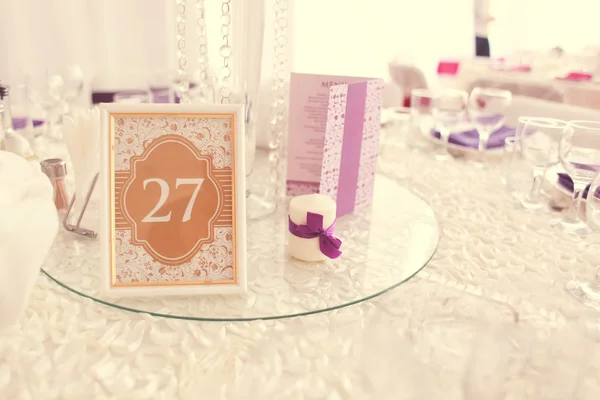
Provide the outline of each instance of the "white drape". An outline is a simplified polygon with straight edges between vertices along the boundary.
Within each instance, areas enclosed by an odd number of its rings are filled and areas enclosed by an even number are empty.
[[[157,70],[174,68],[176,64],[174,31],[175,27],[174,0],[1,0],[0,5],[0,77],[10,81],[20,80],[25,73],[77,62],[98,85],[118,85],[119,76],[139,76],[141,71],[148,73]],[[387,76],[387,61],[395,54],[400,53],[419,63],[431,63],[441,55],[459,56],[472,54],[472,16],[469,0],[446,1],[442,0],[305,0],[287,0],[293,8],[294,56],[294,70],[324,73]],[[210,49],[214,64],[218,62],[220,1],[206,0],[209,20],[208,25]],[[194,0],[188,2],[188,63],[193,69],[195,56],[195,31]],[[269,54],[265,55],[267,69],[272,65]],[[265,48],[267,54],[272,49],[272,43],[266,42]]]
[[[559,46],[570,53],[580,52],[587,46],[600,46],[600,25],[596,22],[600,11],[600,3],[596,0],[491,0],[491,12],[497,19],[492,25],[490,36],[492,44],[492,52],[497,56],[508,55],[517,50],[547,51],[554,47]]]
[[[1,0],[0,8],[0,79],[17,82],[27,72],[78,62],[97,85],[119,85],[119,80],[176,67],[174,28],[175,27],[174,0]],[[294,71],[377,76],[387,76],[386,63],[394,54],[400,54],[429,70],[440,57],[470,56],[473,52],[473,25],[472,0],[287,0],[293,8],[293,23]],[[517,49],[545,50],[558,45],[575,52],[588,45],[598,45],[600,29],[595,20],[600,8],[598,0],[492,0],[492,12],[497,19],[492,28],[491,36],[494,55],[505,55]],[[218,63],[220,1],[206,0],[209,22],[210,49],[213,63]],[[193,70],[195,55],[195,31],[194,0],[188,0],[188,63]],[[265,71],[271,67],[270,55],[265,54]],[[273,43],[266,42],[265,49],[269,53]]]
[[[461,57],[473,55],[474,49],[472,0],[302,0],[295,3],[295,45],[294,50],[295,62],[294,69],[302,72],[325,73],[380,77],[388,77],[387,63],[396,54],[407,63],[414,63],[422,67],[429,76],[440,57]]]
[[[123,84],[123,80],[144,79],[155,72],[175,69],[177,65],[175,30],[176,9],[174,0],[1,0],[0,8],[0,78],[13,82],[21,81],[25,74],[41,72],[46,68],[57,68],[76,63],[80,65],[95,87],[117,87]],[[218,53],[222,42],[220,14],[220,1],[206,0],[207,27],[209,55],[216,70],[222,61]],[[188,70],[194,72],[198,50],[196,0],[187,0],[186,50]],[[265,46],[265,57],[270,56],[273,43],[271,30],[265,36],[272,39]],[[272,22],[271,2],[267,1],[267,23]],[[269,60],[266,69],[272,65]]]
[[[89,82],[88,88],[114,90],[144,85],[154,72],[174,69],[177,64],[175,40],[175,0],[0,0],[0,79],[13,84],[23,83],[26,73],[35,73],[76,63],[81,66]],[[404,60],[424,67],[427,74],[440,56],[469,56],[473,51],[471,0],[310,0],[287,0],[291,28],[289,42],[292,71],[387,78],[387,63],[394,55],[401,54]],[[264,84],[259,106],[259,143],[265,144],[268,127],[268,112],[271,101],[268,82],[273,72],[274,21],[273,4],[276,0],[266,0],[266,26],[262,74]],[[218,51],[222,43],[219,0],[205,0],[207,11],[207,31],[211,63],[217,72],[223,63]],[[197,53],[195,0],[187,0],[187,50],[189,73],[195,70]],[[246,0],[231,0],[233,8],[237,2]]]

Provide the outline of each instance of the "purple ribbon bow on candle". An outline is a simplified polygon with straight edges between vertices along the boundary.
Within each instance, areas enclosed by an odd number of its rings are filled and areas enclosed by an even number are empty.
[[[295,236],[306,239],[319,238],[320,250],[326,256],[332,259],[339,257],[342,253],[339,249],[342,243],[341,240],[333,236],[335,225],[335,221],[330,227],[326,229],[323,228],[323,215],[315,213],[307,212],[307,225],[297,225],[289,218],[289,232]]]

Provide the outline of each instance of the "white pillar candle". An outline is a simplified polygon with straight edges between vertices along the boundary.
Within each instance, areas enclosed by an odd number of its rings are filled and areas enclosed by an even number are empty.
[[[317,214],[323,216],[322,227],[323,230],[327,230],[336,221],[336,202],[327,195],[316,194],[297,196],[291,200],[289,210],[289,218],[293,224],[300,226],[307,226],[308,213]],[[323,253],[321,246],[321,237],[307,238],[299,237],[288,230],[288,251],[291,256],[297,259],[305,261],[321,261],[331,257]]]

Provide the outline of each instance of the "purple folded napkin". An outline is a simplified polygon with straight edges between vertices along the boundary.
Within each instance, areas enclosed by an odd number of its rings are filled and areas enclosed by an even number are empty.
[[[479,135],[476,129],[472,129],[467,131],[450,134],[448,143],[460,146],[478,149]],[[486,149],[491,149],[503,147],[505,139],[515,135],[515,128],[503,126],[491,134],[491,135],[486,145]],[[435,130],[431,133],[436,139],[440,139],[440,132]]]
[[[27,125],[28,118],[24,117],[15,117],[17,118],[13,118],[13,129],[18,130],[26,129]],[[36,127],[41,125],[45,122],[42,120],[35,119],[31,122],[33,122],[33,127]]]
[[[574,187],[573,181],[567,173],[558,173],[558,178],[557,183],[565,189],[569,191],[573,193]],[[583,192],[583,199],[587,198],[590,187],[589,183],[585,188]],[[596,190],[594,198],[600,198],[600,186]]]

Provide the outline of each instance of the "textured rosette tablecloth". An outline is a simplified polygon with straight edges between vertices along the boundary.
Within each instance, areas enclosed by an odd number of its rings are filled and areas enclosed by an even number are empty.
[[[459,161],[435,163],[430,155],[384,146],[379,166],[380,172],[393,178],[432,205],[443,232],[437,252],[427,267],[409,282],[375,299],[340,310],[308,317],[274,321],[234,322],[203,322],[166,319],[126,312],[77,296],[40,275],[26,312],[17,324],[0,332],[0,397],[4,399],[210,399],[227,398],[223,386],[231,386],[239,365],[263,350],[254,347],[275,329],[299,329],[308,322],[319,321],[334,327],[341,321],[353,321],[353,329],[358,329],[367,314],[377,308],[389,324],[404,323],[397,308],[411,306],[394,303],[394,294],[407,288],[427,287],[422,296],[436,297],[435,285],[442,285],[506,302],[516,308],[522,318],[534,317],[542,324],[552,326],[577,317],[588,311],[565,292],[564,283],[572,277],[592,278],[600,239],[592,236],[583,240],[575,240],[548,226],[548,215],[529,215],[517,208],[500,183],[500,169],[480,170]],[[281,350],[281,357],[300,365],[316,366],[322,369],[318,377],[320,384],[313,386],[312,398],[344,398],[344,391],[353,391],[351,374],[344,378],[345,370],[356,367],[351,352],[342,357],[333,339],[326,336],[312,341],[310,351],[300,342],[281,348],[275,345],[268,348]],[[276,365],[264,365],[266,382],[278,380]],[[76,248],[65,248],[63,263],[75,263]],[[306,369],[297,368],[297,376],[306,376]],[[269,238],[265,238],[264,252],[269,253]],[[391,238],[384,246],[395,246]],[[95,257],[92,253],[76,257]]]

